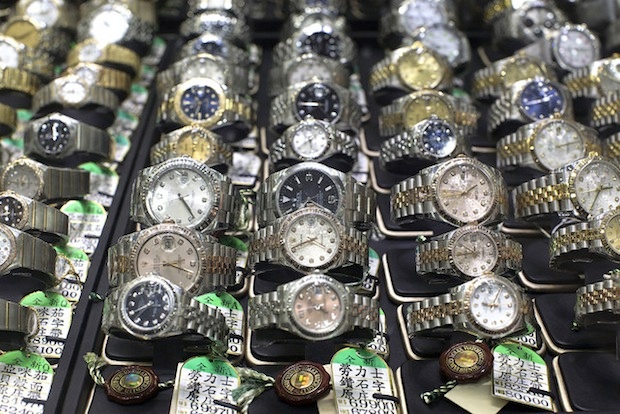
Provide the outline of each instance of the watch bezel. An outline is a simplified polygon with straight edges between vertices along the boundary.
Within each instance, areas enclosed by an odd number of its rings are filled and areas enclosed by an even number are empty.
[[[599,39],[588,29],[586,25],[580,25],[568,24],[561,27],[558,31],[552,45],[552,52],[556,62],[560,68],[568,71],[572,71],[584,67],[588,67],[593,62],[600,58],[600,51],[601,47]],[[593,55],[592,61],[583,66],[574,66],[567,62],[560,51],[560,43],[561,36],[573,31],[579,32],[585,35],[590,41],[589,45],[592,47]]]
[[[17,168],[27,168],[31,170],[38,180],[37,188],[33,196],[28,198],[36,200],[43,196],[44,184],[45,186],[44,178],[44,174],[41,168],[37,165],[38,163],[33,160],[26,158],[20,158],[10,163],[2,170],[2,174],[0,178],[2,184],[2,188],[6,189],[6,180],[9,175],[13,171]]]
[[[332,145],[332,141],[330,138],[332,134],[328,127],[329,123],[327,121],[323,121],[312,118],[307,118],[290,127],[290,132],[287,133],[291,149],[301,161],[309,161],[321,159],[328,153]],[[298,132],[302,129],[316,128],[320,129],[325,138],[326,144],[318,155],[311,157],[301,154],[294,144],[294,140]]]
[[[134,16],[130,9],[121,3],[109,3],[100,5],[93,10],[92,11],[89,16],[84,19],[85,28],[89,36],[96,39],[100,37],[97,33],[92,33],[93,29],[92,24],[95,19],[103,13],[113,11],[122,17],[127,24],[127,29],[118,40],[108,43],[117,43],[123,41],[131,29],[132,20]],[[112,23],[116,23],[115,19]]]
[[[576,131],[577,135],[580,140],[583,147],[582,153],[579,159],[587,155],[586,150],[587,145],[585,136],[582,130],[572,121],[559,118],[545,118],[538,121],[533,130],[526,143],[526,147],[530,149],[534,163],[542,169],[550,171],[558,168],[546,164],[540,156],[539,139],[539,134],[548,128],[551,128],[555,125],[560,125],[571,128]],[[570,159],[569,163],[575,161]],[[557,151],[557,147],[553,149]]]
[[[568,181],[567,179],[569,197],[579,217],[589,217],[591,214],[586,207],[581,205],[576,187],[576,182],[579,176],[587,166],[595,162],[602,162],[606,163],[616,170],[619,177],[620,175],[620,165],[610,159],[591,152],[591,154],[572,163],[562,169],[568,172]]]
[[[172,90],[173,94],[172,96],[173,110],[180,121],[185,125],[196,124],[207,128],[216,125],[223,117],[225,110],[226,94],[224,86],[213,80],[208,78],[193,78],[179,84]],[[182,97],[185,92],[196,86],[207,87],[214,91],[218,98],[218,107],[214,114],[205,119],[199,120],[194,119],[185,114],[181,105],[182,103]]]

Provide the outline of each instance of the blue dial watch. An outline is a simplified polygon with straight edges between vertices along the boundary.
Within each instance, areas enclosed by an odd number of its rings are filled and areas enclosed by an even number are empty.
[[[536,120],[550,117],[556,114],[563,112],[565,105],[565,98],[561,91],[552,82],[536,79],[529,82],[523,89],[520,94],[519,101],[523,111],[531,120]]]

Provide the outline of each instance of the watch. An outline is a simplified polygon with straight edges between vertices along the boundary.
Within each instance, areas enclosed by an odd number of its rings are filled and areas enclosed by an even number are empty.
[[[5,90],[19,92],[32,97],[37,91],[42,83],[37,76],[25,70],[17,68],[7,67],[0,67],[0,92],[5,92]]]
[[[516,132],[502,138],[497,143],[497,168],[504,170],[519,168],[531,168],[541,171],[549,171],[557,169],[576,160],[584,157],[592,151],[601,152],[601,143],[595,130],[573,121],[559,118],[545,118],[520,127]]]
[[[3,299],[0,299],[0,332],[2,332],[2,336],[0,336],[0,349],[6,352],[25,347],[28,342],[39,332],[39,320],[38,315],[34,308],[25,306],[18,303]]]
[[[594,102],[590,114],[590,125],[600,130],[609,129],[607,128],[615,129],[620,123],[620,113],[617,108],[620,108],[620,91],[613,90],[608,91]]]
[[[432,116],[456,124],[462,131],[465,136],[475,135],[477,131],[477,124],[480,114],[476,107],[465,98],[452,96],[439,91],[431,90],[414,92],[397,99],[389,105],[381,107],[379,117],[379,134],[384,138],[400,134]]]
[[[84,62],[80,62],[75,65],[66,68],[60,76],[75,75],[83,79],[90,85],[96,85],[108,89],[117,94],[121,101],[125,99],[131,90],[132,80],[130,76],[125,72],[94,63]]]
[[[154,273],[187,292],[197,296],[214,290],[219,287],[228,287],[236,284],[236,252],[234,248],[217,243],[214,239],[203,235],[195,230],[169,222],[164,222],[120,237],[117,243],[108,249],[108,271],[109,285],[113,287],[122,286],[137,278],[142,278]]]
[[[4,35],[0,35],[0,65],[5,68],[12,68],[24,70],[38,76],[43,81],[48,81],[53,77],[54,69],[49,57],[43,53],[34,51],[22,43],[9,36]]]
[[[291,85],[281,94],[272,99],[270,110],[270,126],[277,133],[281,133],[287,128],[309,117],[328,122],[332,124],[341,131],[357,134],[361,126],[361,110],[354,96],[350,90],[341,86],[317,80],[310,81]]]
[[[69,32],[75,32],[76,28],[76,23],[79,17],[77,8],[73,7],[68,3],[63,0],[28,0],[24,1],[18,1],[15,5],[15,15],[27,16],[42,26],[49,27],[56,27]]]
[[[187,5],[188,10],[187,13],[190,16],[202,13],[201,12],[215,10],[224,11],[232,14],[238,18],[243,18],[250,15],[250,3],[245,0],[188,0]]]
[[[522,256],[522,245],[501,233],[480,225],[466,225],[457,229],[432,238],[426,241],[418,243],[415,248],[416,266],[416,272],[424,277],[428,273],[454,276],[465,281],[489,274],[501,275],[508,272],[515,273],[521,270]]]
[[[248,67],[251,62],[250,52],[244,47],[237,46],[225,37],[215,33],[206,32],[194,38],[189,40],[184,44],[180,48],[177,55],[177,60],[184,59],[202,53],[206,53],[223,58],[232,65],[240,67]]]
[[[356,294],[354,288],[343,284],[324,274],[314,273],[291,282],[279,285],[275,291],[250,297],[248,304],[248,322],[250,329],[254,330],[266,328],[278,328],[310,341],[325,340],[337,337],[356,328],[376,330],[379,324],[379,306],[377,300],[369,297]]]
[[[248,46],[251,41],[250,30],[244,17],[237,17],[225,11],[219,10],[210,10],[190,16],[182,22],[179,28],[179,32],[183,38],[190,39],[207,32],[215,33],[219,36],[228,40],[237,46],[243,48]]]
[[[35,278],[41,281],[48,287],[56,286],[62,281],[55,276],[57,253],[53,246],[45,241],[20,230],[4,224],[0,224],[0,276],[15,272],[16,274],[23,275]]]
[[[474,97],[478,99],[485,99],[498,98],[507,92],[511,87],[516,82],[532,78],[541,77],[554,81],[558,80],[552,67],[538,58],[526,55],[522,52],[517,52],[515,55],[493,62],[490,66],[477,70],[474,74],[472,83],[471,92]]]
[[[17,113],[15,109],[10,106],[0,102],[0,136],[10,136],[14,131],[17,125]]]
[[[309,117],[286,129],[281,136],[270,146],[269,159],[276,166],[282,165],[287,166],[300,162],[309,161],[323,162],[332,158],[339,158],[348,169],[341,169],[346,172],[350,170],[357,158],[358,146],[354,138],[350,135],[338,130],[331,123]]]
[[[464,33],[459,30],[452,24],[447,24],[442,22],[420,27],[411,34],[411,40],[407,41],[412,43],[416,41],[420,42],[426,47],[436,52],[444,58],[455,71],[462,71],[471,59],[471,49],[469,41]]]
[[[545,217],[551,214],[557,214],[563,217],[575,217],[581,219],[600,214],[613,209],[617,206],[620,199],[620,164],[591,152],[589,155],[566,165],[544,176],[525,182],[512,190],[515,218],[534,220]]]
[[[393,186],[391,190],[391,218],[400,224],[404,224],[421,219],[428,219],[445,222],[457,226],[474,223],[488,225],[502,221],[508,212],[508,197],[506,183],[498,170],[470,157],[461,155],[423,169],[413,177],[408,178]]]
[[[251,236],[248,249],[250,267],[260,270],[256,265],[262,263],[286,266],[305,273],[316,271],[328,272],[333,269],[354,265],[360,266],[360,270],[367,270],[368,264],[368,239],[366,234],[353,228],[345,226],[330,212],[324,208],[312,204],[308,205],[275,220],[270,224],[258,230]],[[359,271],[359,280],[365,272]]]
[[[176,157],[156,165],[140,170],[133,183],[131,196],[130,215],[133,220],[144,225],[149,226],[171,220],[177,224],[201,231],[215,232],[228,228],[231,223],[233,196],[233,187],[228,177],[200,162],[189,157]]]
[[[613,55],[610,57],[595,61],[584,67],[574,71],[564,78],[564,83],[573,98],[581,98],[596,99],[615,91],[620,91],[620,55]]]
[[[20,195],[12,191],[2,191],[0,194],[0,223],[28,233],[50,243],[60,242],[68,239],[69,225],[69,219],[67,215],[55,208],[42,203]]]
[[[48,203],[81,198],[90,192],[90,172],[83,170],[48,166],[28,158],[23,157],[6,164],[0,175],[0,190],[11,190],[19,194],[32,199]]]
[[[515,131],[521,125],[541,119],[557,116],[567,119],[573,119],[572,101],[565,86],[555,81],[540,77],[536,77],[531,79],[518,81],[502,94],[500,98],[491,105],[489,112],[488,130],[490,134],[502,136]]]
[[[206,78],[193,78],[177,85],[163,95],[159,113],[159,121],[167,132],[182,126],[194,124],[206,127],[213,130],[219,134],[228,142],[245,138],[251,127],[253,119],[253,109],[251,99],[246,95],[240,95],[233,92],[226,86],[212,79]]]
[[[132,50],[117,44],[105,44],[96,39],[86,39],[76,44],[67,54],[67,66],[74,66],[80,62],[95,63],[108,67],[119,69],[127,73],[132,77],[136,76],[139,72],[141,63],[140,56]]]
[[[257,193],[256,210],[257,220],[259,227],[265,227],[278,218],[298,210],[303,207],[310,201],[328,210],[335,215],[345,224],[361,230],[368,230],[373,224],[375,213],[375,195],[374,191],[356,180],[350,175],[316,162],[302,162],[269,175],[261,185]]]
[[[617,272],[613,271],[603,275],[604,279],[601,281],[589,284],[579,288],[576,293],[575,318],[575,323],[579,326],[586,326],[599,323],[617,323],[620,319],[620,278]]]
[[[76,165],[91,161],[95,162],[109,160],[113,143],[107,131],[78,121],[68,116],[58,113],[53,113],[41,118],[31,120],[27,125],[24,134],[24,151],[25,155],[51,163],[56,163]]]
[[[155,274],[150,274],[133,280],[109,291],[104,303],[102,326],[103,333],[147,341],[161,339],[191,333],[200,335],[215,343],[227,343],[229,331],[224,316],[216,309],[194,299],[193,295],[176,286],[165,278]]]
[[[66,53],[70,48],[72,37],[69,32],[58,27],[45,25],[28,15],[17,15],[12,17],[2,25],[2,34],[13,38],[32,50],[36,54],[50,55],[55,62],[61,62]]]
[[[503,277],[495,275],[483,275],[450,289],[449,293],[444,294],[412,303],[405,308],[407,332],[410,338],[420,335],[431,335],[436,328],[450,327],[453,331],[462,331],[480,338],[489,339],[497,339],[521,334],[527,330],[531,319],[531,303],[520,286]]]
[[[190,157],[197,161],[217,170],[225,170],[219,172],[224,172],[232,165],[233,153],[232,148],[227,144],[223,142],[220,136],[203,127],[196,125],[190,125],[175,130],[167,134],[163,134],[159,142],[152,147],[150,153],[150,157],[151,165],[155,165],[174,158],[181,157]]]

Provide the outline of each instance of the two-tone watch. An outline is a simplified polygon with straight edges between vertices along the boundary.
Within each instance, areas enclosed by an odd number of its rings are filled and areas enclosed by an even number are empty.
[[[239,47],[247,47],[250,43],[251,39],[250,34],[251,32],[243,16],[237,17],[225,11],[212,9],[201,13],[190,16],[182,22],[179,28],[179,33],[186,39],[190,39],[207,32],[216,33]]]
[[[41,84],[40,79],[34,74],[23,69],[10,67],[0,67],[0,92],[11,91],[16,91],[29,96],[33,96],[38,90]]]
[[[179,50],[176,57],[177,61],[202,53],[206,53],[223,58],[232,65],[246,67],[250,65],[251,61],[251,57],[249,52],[246,48],[238,46],[226,38],[214,33],[207,32],[187,41]]]
[[[181,225],[201,231],[218,231],[229,227],[232,215],[233,187],[229,178],[221,173],[190,157],[176,157],[153,166],[142,169],[133,182],[131,199],[130,216],[134,221],[149,226],[169,220],[173,220],[176,224]]]
[[[75,75],[87,81],[88,84],[97,85],[115,92],[121,101],[126,98],[130,91],[132,83],[132,77],[126,72],[90,62],[80,62],[75,65],[66,68],[60,76],[71,75]]]
[[[576,293],[575,318],[575,322],[578,327],[586,326],[601,323],[617,323],[620,319],[620,276],[615,270],[604,275],[602,281],[591,283],[579,288]]]
[[[0,337],[0,349],[6,352],[17,349],[23,348],[29,341],[29,339],[36,335],[39,330],[39,322],[38,315],[34,308],[24,306],[18,303],[3,299],[0,299],[0,330],[3,334]]]
[[[68,52],[66,61],[68,66],[74,66],[80,62],[93,63],[122,70],[129,74],[132,77],[136,76],[140,70],[141,60],[139,55],[132,50],[123,46],[112,43],[108,44],[101,42],[97,39],[89,38],[78,43]]]
[[[250,329],[276,328],[290,332],[304,339],[312,341],[329,339],[337,337],[358,328],[373,330],[378,329],[379,321],[378,301],[369,297],[356,294],[354,288],[343,284],[324,274],[317,273],[305,276],[297,280],[278,286],[276,291],[258,295],[250,298],[248,305],[248,322]]]
[[[12,134],[15,129],[17,125],[17,114],[16,110],[12,107],[3,103],[0,103],[0,135],[4,136],[8,136]]]
[[[418,41],[428,48],[433,50],[443,56],[453,69],[455,71],[460,71],[464,69],[471,59],[471,49],[469,41],[466,35],[462,32],[453,24],[440,23],[436,23],[431,25],[421,27],[411,34],[412,42]]]
[[[607,92],[597,99],[592,106],[590,114],[590,125],[602,131],[606,129],[615,129],[620,123],[620,114],[619,110],[620,106],[620,90],[605,91]]]
[[[61,61],[67,51],[70,47],[71,37],[71,33],[59,27],[47,25],[43,23],[39,20],[28,15],[15,15],[5,22],[2,28],[2,33],[15,39],[22,43],[37,54],[48,55],[56,62]]]
[[[480,338],[497,339],[521,334],[527,330],[531,320],[531,302],[525,294],[523,288],[503,277],[495,275],[483,275],[452,288],[448,293],[413,303],[405,307],[407,333],[409,337],[429,335],[434,334],[436,329],[447,327],[451,330],[466,332]]]
[[[567,75],[564,79],[564,83],[573,98],[580,98],[597,99],[613,91],[620,91],[620,56],[616,55],[610,57],[594,61],[585,67],[578,69]]]
[[[40,77],[41,80],[48,81],[53,77],[53,67],[52,63],[46,60],[47,56],[39,52],[34,51],[22,43],[9,36],[4,35],[0,35],[0,65],[3,67],[18,68],[32,73]]]

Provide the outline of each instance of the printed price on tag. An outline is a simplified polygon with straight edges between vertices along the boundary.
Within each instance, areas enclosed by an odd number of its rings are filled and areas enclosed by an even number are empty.
[[[68,245],[81,249],[88,254],[92,254],[95,250],[107,218],[107,213],[104,207],[100,204],[93,201],[85,200],[78,201],[73,199],[61,207],[61,211],[69,216],[69,240]]]
[[[367,348],[376,352],[384,358],[387,358],[389,355],[389,349],[387,341],[387,324],[386,317],[384,312],[381,308],[379,311],[379,329],[376,333],[372,341],[367,346]]]
[[[72,308],[69,301],[59,294],[54,292],[35,292],[28,295],[21,300],[20,304],[31,307],[37,312],[39,327],[38,333],[30,339],[26,349],[32,352],[47,358],[60,358],[64,349],[64,344],[70,328],[72,317]]]

